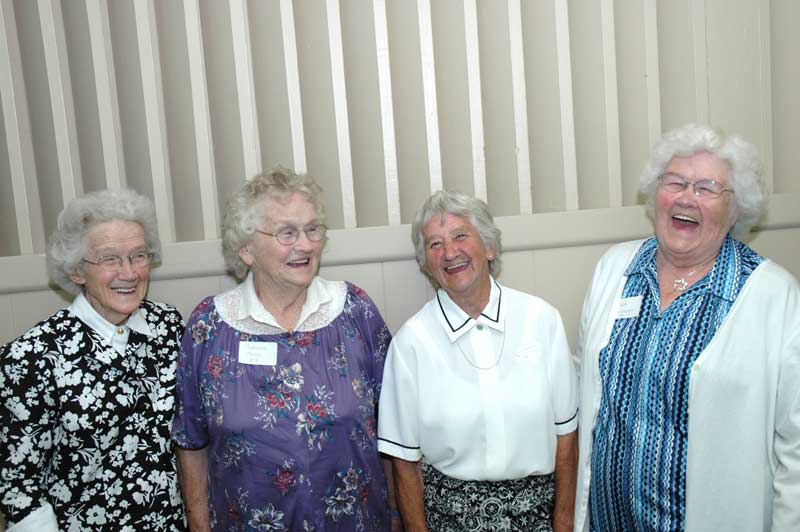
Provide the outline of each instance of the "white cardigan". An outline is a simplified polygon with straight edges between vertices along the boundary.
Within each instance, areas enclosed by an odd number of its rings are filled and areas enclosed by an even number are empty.
[[[800,531],[800,284],[791,274],[770,260],[764,260],[749,277],[724,322],[706,348],[698,357],[691,369],[688,412],[689,416],[686,485],[686,532],[796,532]],[[616,245],[607,252],[598,264],[583,306],[576,360],[581,369],[579,435],[580,449],[575,517],[575,532],[589,531],[589,492],[591,468],[592,434],[601,400],[601,387],[598,363],[599,353],[609,340],[619,299],[627,279],[624,273],[642,244],[642,240]]]

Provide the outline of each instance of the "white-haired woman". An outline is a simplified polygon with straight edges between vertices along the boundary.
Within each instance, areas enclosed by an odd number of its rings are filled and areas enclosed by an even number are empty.
[[[0,506],[13,532],[54,532],[60,530],[181,530],[185,528],[174,457],[169,437],[174,407],[175,371],[182,328],[181,316],[173,307],[145,299],[152,260],[159,257],[160,247],[153,206],[150,200],[130,190],[103,190],[74,199],[62,210],[48,249],[48,264],[52,279],[63,289],[77,296],[72,303],[0,350]]]
[[[418,211],[411,229],[418,263],[438,289],[434,298],[404,324],[390,345],[379,409],[379,450],[392,456],[398,502],[406,532],[426,530],[459,532],[492,530],[571,531],[577,456],[576,378],[559,312],[540,298],[500,285],[494,278],[500,272],[501,234],[484,201],[460,193],[440,191],[432,195]]]
[[[764,197],[756,148],[737,136],[726,136],[706,126],[688,125],[666,133],[655,145],[641,179],[641,191],[648,196],[655,227],[655,237],[613,246],[599,262],[583,308],[578,353],[582,366],[580,409],[580,460],[575,522],[577,531],[667,531],[786,532],[800,530],[800,284],[787,272],[735,238],[747,233],[763,211]]]
[[[245,182],[228,203],[223,222],[223,249],[228,266],[244,281],[234,289],[202,301],[193,312],[182,342],[178,383],[178,411],[173,430],[190,527],[193,531],[262,530],[375,531],[391,529],[387,484],[376,441],[376,412],[385,355],[391,336],[376,306],[361,289],[347,282],[330,282],[317,275],[326,235],[321,189],[311,178],[281,168]]]

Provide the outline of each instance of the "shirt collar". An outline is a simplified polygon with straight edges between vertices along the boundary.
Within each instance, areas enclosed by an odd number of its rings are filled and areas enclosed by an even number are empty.
[[[251,318],[258,322],[282,329],[273,315],[264,307],[255,290],[252,271],[239,286],[241,297],[241,303],[235,317],[240,320]],[[297,325],[301,325],[310,316],[319,310],[322,305],[331,301],[334,297],[316,275],[306,292],[306,296]]]
[[[725,278],[738,277],[742,274],[742,249],[736,245],[732,237],[728,234],[722,244],[717,258],[712,269],[704,279],[692,286],[693,289],[709,290],[712,294],[728,301],[734,301],[736,289],[734,284],[725,282]],[[649,270],[655,278],[657,272],[656,263],[656,254],[659,244],[654,236],[644,242],[637,254],[626,271],[626,276],[644,273]]]
[[[109,322],[98,313],[86,298],[83,293],[80,293],[68,308],[68,310],[91,328],[104,339],[110,343],[118,329],[131,330],[153,338],[155,334],[150,327],[145,317],[145,312],[141,307],[131,314],[125,324],[121,325],[116,325]]]
[[[505,308],[502,302],[502,289],[493,278],[490,278],[490,294],[488,302],[477,319],[473,319],[458,306],[443,289],[438,289],[436,293],[437,304],[440,311],[438,315],[439,321],[447,334],[451,342],[455,342],[459,338],[479,324],[484,324],[502,333],[504,329]]]

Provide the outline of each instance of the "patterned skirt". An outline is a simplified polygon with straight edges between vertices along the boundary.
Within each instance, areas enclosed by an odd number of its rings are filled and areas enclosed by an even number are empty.
[[[492,482],[488,481],[466,481],[454,479],[443,474],[430,465],[422,463],[425,514],[429,530],[435,532],[521,531],[542,532],[552,531],[552,517],[555,495],[554,474],[544,475],[533,475],[522,479]]]

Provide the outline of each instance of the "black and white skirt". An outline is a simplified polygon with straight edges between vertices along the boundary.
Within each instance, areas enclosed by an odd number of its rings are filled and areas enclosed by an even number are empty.
[[[530,476],[522,479],[501,481],[466,481],[454,479],[443,474],[430,465],[422,463],[425,514],[429,530],[435,532],[521,531],[540,532],[552,532],[552,517],[555,495],[554,474]]]

